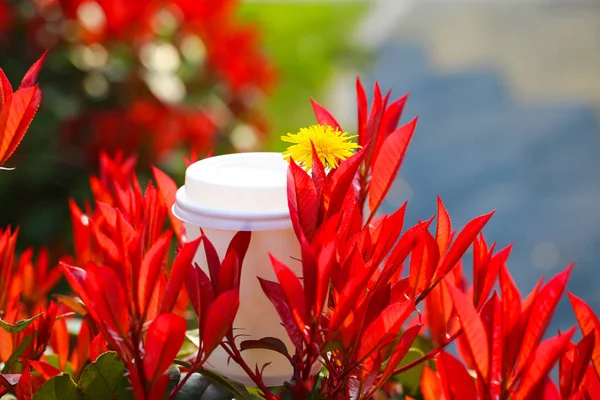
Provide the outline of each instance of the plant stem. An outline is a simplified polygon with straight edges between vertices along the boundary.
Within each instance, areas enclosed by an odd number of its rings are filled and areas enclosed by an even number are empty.
[[[266,386],[262,380],[262,377],[257,376],[247,364],[243,358],[242,358],[241,354],[237,348],[233,339],[230,334],[228,334],[226,343],[222,344],[222,347],[235,362],[243,368],[246,373],[257,385],[261,391],[263,391],[266,400],[276,400],[276,398],[270,391]]]
[[[393,371],[391,375],[396,375],[400,373],[404,372],[414,367],[423,362],[431,359],[435,356],[448,345],[453,342],[456,338],[462,334],[462,329],[459,329],[456,333],[451,336],[448,341],[445,342],[431,351],[425,355]]]
[[[196,370],[203,364],[205,360],[203,360],[201,356],[202,352],[202,346],[199,346],[198,352],[194,361],[190,366],[189,370],[176,386],[171,392],[167,400],[172,400],[176,396],[178,392],[180,392],[187,381]]]
[[[143,366],[143,361],[141,355],[139,351],[139,345],[131,346],[131,350],[133,357],[134,362],[139,376],[139,381],[142,387],[143,392],[145,397],[148,396],[148,391],[147,378],[146,378]],[[132,332],[133,339],[132,342],[135,343],[139,343],[141,342],[140,338],[137,334],[137,332]]]

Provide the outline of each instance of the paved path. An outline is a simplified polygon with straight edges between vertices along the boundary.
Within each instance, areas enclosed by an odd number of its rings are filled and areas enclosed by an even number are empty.
[[[522,41],[531,46],[551,24],[532,13],[531,30],[524,15],[512,18],[521,22],[502,28],[499,16],[492,25],[487,11],[479,14],[472,8],[473,18],[440,18],[434,11],[411,15],[409,24],[400,24],[393,40],[384,45],[367,84],[379,80],[383,88],[392,87],[397,97],[410,89],[411,94],[405,113],[406,119],[419,114],[420,122],[399,179],[385,205],[388,211],[397,208],[404,200],[409,199],[408,220],[413,223],[434,214],[436,194],[441,194],[457,228],[462,227],[470,218],[493,209],[498,209],[486,230],[486,237],[502,246],[515,243],[509,267],[522,291],[528,292],[541,275],[552,276],[573,261],[577,263],[568,287],[600,312],[600,292],[596,289],[600,274],[600,124],[598,119],[600,68],[592,72],[599,54],[585,55],[585,44],[571,45],[566,41],[556,42],[554,58],[563,65],[559,68],[539,60],[550,55],[543,40],[537,58],[532,54],[522,63],[539,66],[535,71],[522,66],[521,76],[509,67],[517,61],[494,61],[492,55],[497,49],[479,50],[483,44],[493,45],[492,28],[514,38],[499,40],[498,50],[507,58],[527,55],[527,50],[518,46],[519,35],[514,31],[521,29]],[[600,35],[585,39],[581,28],[577,30],[572,10],[564,12],[571,25],[560,19],[559,15],[544,8],[557,28],[569,28],[591,44],[595,40],[600,52]],[[576,321],[566,302],[562,302],[551,330],[565,329]],[[558,79],[561,67],[565,74],[576,74],[577,69],[588,74],[576,85],[577,75]],[[488,62],[478,62],[477,51],[488,56]],[[564,59],[569,57],[582,57],[578,64]],[[542,75],[532,85],[529,77],[537,74]],[[462,30],[462,34],[452,34],[451,26]],[[459,41],[459,37],[468,38],[470,31],[471,42]],[[511,13],[504,11],[505,21]],[[591,21],[583,18],[582,26]],[[439,62],[450,58],[455,62]],[[523,90],[530,95],[520,96]],[[536,46],[528,50],[534,54]]]

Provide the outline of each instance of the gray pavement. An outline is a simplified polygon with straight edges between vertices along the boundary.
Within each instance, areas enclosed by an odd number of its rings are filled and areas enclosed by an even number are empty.
[[[444,19],[433,10],[412,14],[396,31],[393,39],[386,42],[379,53],[367,85],[378,79],[383,89],[391,87],[397,97],[410,90],[411,94],[405,113],[405,121],[417,114],[420,118],[416,133],[397,182],[385,204],[386,212],[396,208],[405,200],[409,200],[408,220],[413,223],[434,214],[436,194],[441,195],[452,217],[455,228],[461,228],[471,218],[494,209],[498,210],[485,230],[486,237],[502,246],[515,243],[509,267],[522,291],[527,293],[542,275],[550,277],[574,261],[576,265],[568,288],[589,303],[595,310],[600,311],[600,292],[596,288],[600,275],[600,144],[599,99],[600,69],[594,70],[600,56],[592,51],[595,42],[600,52],[600,35],[583,39],[577,45],[555,41],[555,64],[543,61],[551,59],[550,44],[544,42],[536,48],[534,43],[544,29],[572,27],[572,35],[584,37],[586,23],[592,36],[597,30],[590,18],[582,17],[577,28],[573,9],[564,13],[571,25],[562,20],[555,11],[541,10],[553,16],[547,21],[531,11],[531,29],[524,15],[515,16],[516,25],[502,27],[501,18],[490,16],[489,8],[480,12],[473,9],[456,20]],[[551,329],[552,333],[570,326],[575,320],[567,302],[562,301]],[[504,57],[488,57],[484,63],[478,53],[494,54],[494,48],[484,51],[479,46],[494,44],[493,29],[499,37],[503,30],[508,38],[497,39],[499,51]],[[519,43],[515,29],[521,29],[521,43],[528,43],[530,55]],[[537,71],[519,64],[517,59],[527,57],[521,64],[538,65]],[[450,26],[461,27],[462,35],[452,34]],[[469,42],[456,41],[459,36],[469,38],[469,33],[475,37]],[[578,62],[561,58],[579,57]],[[511,13],[504,10],[505,22]],[[443,57],[440,52],[455,55]],[[495,18],[495,24],[485,22]],[[453,62],[439,62],[452,58]]]

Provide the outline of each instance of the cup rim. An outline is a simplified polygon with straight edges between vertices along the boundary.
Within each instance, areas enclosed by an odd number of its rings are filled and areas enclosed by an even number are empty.
[[[184,185],[176,191],[176,200],[172,207],[172,212],[177,218],[186,223],[203,227],[210,228],[228,230],[245,230],[249,231],[270,230],[288,229],[292,227],[289,210],[275,210],[256,212],[258,211],[241,211],[212,209],[190,202],[187,198]]]

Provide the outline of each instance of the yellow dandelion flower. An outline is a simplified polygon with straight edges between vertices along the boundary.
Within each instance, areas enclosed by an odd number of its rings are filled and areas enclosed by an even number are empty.
[[[297,163],[303,166],[305,170],[309,171],[312,167],[312,148],[311,143],[314,145],[317,155],[325,167],[335,168],[339,165],[339,161],[345,160],[353,155],[355,149],[361,148],[359,145],[351,141],[356,136],[350,136],[347,132],[343,132],[334,127],[323,125],[313,125],[307,128],[301,128],[299,132],[295,134],[288,133],[280,139],[285,142],[294,143],[282,154],[287,161],[291,158]]]

